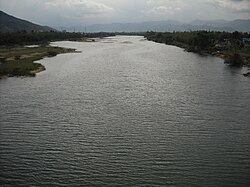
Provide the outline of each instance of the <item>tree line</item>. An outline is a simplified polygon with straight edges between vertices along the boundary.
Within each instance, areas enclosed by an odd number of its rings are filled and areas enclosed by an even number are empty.
[[[69,40],[75,40],[83,38],[88,38],[103,37],[112,36],[115,34],[102,32],[96,33],[83,33],[77,32],[79,33],[73,32],[58,32],[54,31],[46,32],[33,32],[19,31],[21,32],[11,33],[0,33],[0,45],[3,46],[20,45],[39,44],[47,43],[52,41]]]
[[[250,33],[233,32],[233,33],[226,32],[204,31],[180,32],[154,32],[146,32],[144,36],[149,40],[154,41],[160,43],[165,43],[165,44],[178,46],[184,48],[188,51],[192,52],[214,54],[218,53],[225,56],[225,62],[234,65],[238,65],[240,66],[244,64],[248,64],[250,59],[249,58],[250,49],[249,48],[249,43],[247,47],[243,42],[243,38],[250,38]]]

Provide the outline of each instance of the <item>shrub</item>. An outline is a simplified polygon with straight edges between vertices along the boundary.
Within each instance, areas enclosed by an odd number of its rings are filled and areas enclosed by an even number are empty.
[[[6,61],[6,57],[0,57],[0,63],[5,63]]]
[[[48,51],[48,57],[53,57],[57,55],[57,52],[53,51]]]
[[[21,56],[20,55],[16,55],[15,58],[15,60],[20,60]]]
[[[243,62],[244,63],[242,58],[240,54],[236,53],[235,53],[231,55],[230,55],[226,58],[225,63],[226,63],[233,66],[239,66],[237,67],[243,66]]]

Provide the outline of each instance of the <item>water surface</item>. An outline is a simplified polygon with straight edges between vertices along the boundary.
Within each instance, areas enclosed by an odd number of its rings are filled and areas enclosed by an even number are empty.
[[[0,117],[1,121],[0,130],[0,182],[4,186],[139,186],[249,186],[250,160],[250,79],[241,75],[248,69],[232,69],[225,65],[222,59],[211,57],[203,57],[192,53],[188,53],[179,48],[146,41],[141,37],[125,37],[120,36],[107,38],[98,42],[83,43],[77,42],[56,42],[52,45],[75,48],[83,53],[63,54],[53,58],[46,58],[40,61],[45,66],[47,70],[38,74],[35,78],[9,78],[0,80]]]

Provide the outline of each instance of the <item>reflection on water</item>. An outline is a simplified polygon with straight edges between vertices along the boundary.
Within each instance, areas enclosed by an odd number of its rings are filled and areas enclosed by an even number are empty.
[[[204,57],[191,53],[187,53],[179,48],[146,41],[139,37],[111,37],[98,42],[89,43],[69,42],[55,42],[54,45],[75,48],[83,52],[74,54],[63,54],[53,58],[47,58],[39,61],[44,64],[47,70],[38,74],[35,78],[10,78],[0,80],[0,91],[1,95],[0,114],[1,123],[0,128],[0,181],[3,186],[16,186],[20,185],[29,186],[104,186],[247,186],[250,182],[249,176],[250,170],[250,131],[249,127],[250,117],[250,80],[241,75],[246,69],[231,69],[224,65],[222,59],[211,57]]]

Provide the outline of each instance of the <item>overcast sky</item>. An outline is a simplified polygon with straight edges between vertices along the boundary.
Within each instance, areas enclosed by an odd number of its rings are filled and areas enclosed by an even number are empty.
[[[5,12],[20,18],[26,19],[39,24],[53,26],[65,26],[88,25],[98,23],[127,22],[135,22],[159,20],[177,20],[186,22],[198,19],[203,19],[207,20],[216,19],[224,19],[228,20],[241,19],[250,19],[250,0],[0,0],[0,9]]]

